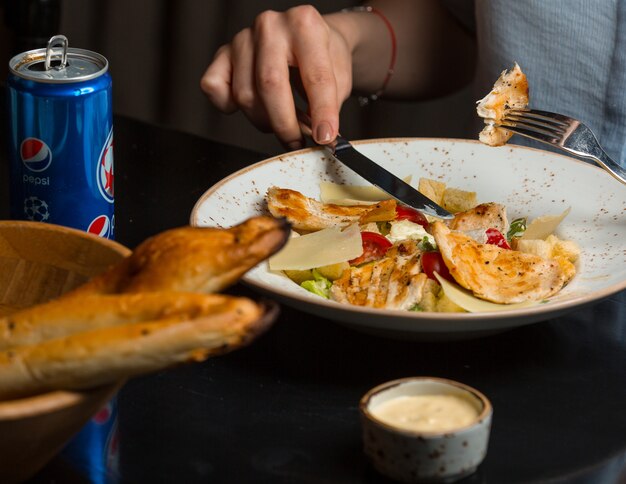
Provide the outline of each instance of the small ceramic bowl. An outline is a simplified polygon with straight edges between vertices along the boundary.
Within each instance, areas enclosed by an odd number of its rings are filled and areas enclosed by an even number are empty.
[[[404,482],[453,482],[473,473],[486,455],[492,419],[492,407],[488,399],[480,392],[464,384],[449,380],[431,377],[413,377],[391,381],[377,386],[364,395],[359,403],[365,452],[379,472],[393,479]],[[391,402],[399,404],[399,400],[421,400],[423,405],[426,398],[432,400],[426,404],[434,412],[430,418],[418,413],[426,410],[401,410],[396,415],[400,420],[392,422],[380,412]],[[453,411],[447,407],[451,402],[465,412],[465,420],[448,420]],[[433,427],[432,422],[444,423],[448,428]],[[422,428],[410,429],[416,422],[421,422]],[[399,397],[421,397],[417,399],[403,399]]]

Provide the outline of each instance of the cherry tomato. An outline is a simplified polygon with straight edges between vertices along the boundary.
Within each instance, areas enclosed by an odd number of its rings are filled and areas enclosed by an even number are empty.
[[[489,244],[495,245],[502,248],[507,249],[511,249],[511,248],[506,239],[501,232],[494,228],[490,228],[486,230],[487,239],[486,243]]]
[[[363,249],[362,255],[350,261],[349,260],[350,265],[358,265],[382,258],[393,244],[385,237],[377,233],[373,232],[363,231],[361,234]]]
[[[455,282],[443,260],[441,253],[436,251],[430,251],[422,253],[421,261],[424,272],[428,278],[435,280],[434,272],[437,272],[440,276],[449,281]]]
[[[404,205],[396,205],[396,220],[408,220],[414,223],[421,225],[426,229],[429,224],[426,218],[423,214],[416,210],[408,206]]]

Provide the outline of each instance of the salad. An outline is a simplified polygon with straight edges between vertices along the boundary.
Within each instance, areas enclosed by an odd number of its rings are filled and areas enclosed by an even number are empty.
[[[354,187],[323,183],[319,201],[296,191],[277,187],[269,188],[266,198],[269,211],[276,217],[285,217],[292,225],[292,236],[284,248],[269,260],[270,270],[280,271],[304,289],[321,297],[346,304],[408,311],[467,312],[502,310],[538,304],[557,293],[574,277],[580,250],[576,242],[560,239],[554,232],[569,210],[559,215],[547,215],[530,221],[523,217],[508,221],[506,207],[496,202],[479,203],[476,193],[450,187],[440,181],[421,178],[418,185],[418,190],[456,215],[447,222],[425,216],[412,208],[398,203],[374,187]]]

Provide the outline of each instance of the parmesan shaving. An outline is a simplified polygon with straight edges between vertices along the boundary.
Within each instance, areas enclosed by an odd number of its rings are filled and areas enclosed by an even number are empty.
[[[340,204],[335,201],[345,199],[352,200],[375,202],[392,198],[389,194],[374,186],[368,186],[346,185],[322,181],[320,184],[320,200],[324,203],[331,203]],[[410,175],[403,178],[406,183],[410,184],[412,178]]]
[[[448,281],[435,272],[435,276],[440,284],[445,295],[453,302],[462,308],[469,312],[488,312],[508,310],[528,308],[539,304],[539,301],[528,301],[512,304],[500,304],[494,303],[477,298],[469,291],[464,289],[459,286]]]
[[[333,227],[297,237],[290,238],[284,248],[269,259],[269,266],[271,270],[303,270],[325,266],[351,260],[361,255],[363,251],[361,235],[357,224],[353,224],[343,230],[338,227]]]
[[[553,233],[564,218],[569,214],[571,207],[568,207],[561,215],[546,215],[538,217],[529,223],[525,232],[521,238],[521,240],[543,240]]]
[[[325,202],[327,204],[332,204],[342,206],[352,206],[373,205],[379,202],[377,201],[367,201],[352,199],[343,198],[341,199],[332,199]]]

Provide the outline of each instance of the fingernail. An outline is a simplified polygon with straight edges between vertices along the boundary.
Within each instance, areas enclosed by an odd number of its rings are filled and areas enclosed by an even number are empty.
[[[287,142],[287,146],[290,151],[293,151],[301,149],[303,146],[302,142],[300,141],[293,141],[288,143]]]
[[[332,141],[332,133],[330,124],[327,122],[322,122],[316,127],[315,136],[315,141],[320,144],[324,144],[328,143]]]

